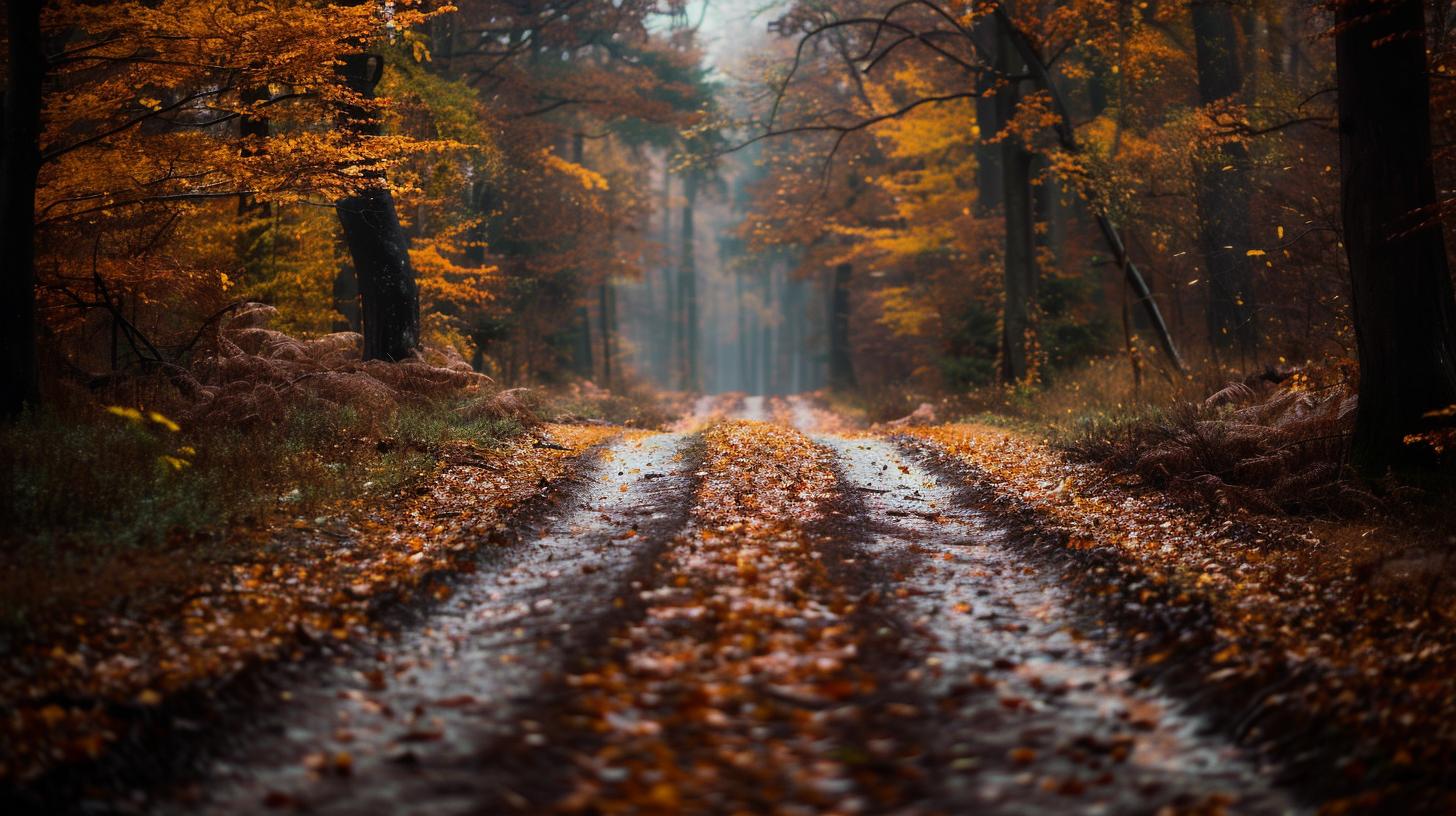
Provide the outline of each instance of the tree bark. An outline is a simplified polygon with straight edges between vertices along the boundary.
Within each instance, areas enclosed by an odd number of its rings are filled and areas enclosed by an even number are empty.
[[[3,281],[3,316],[0,320],[0,356],[5,370],[0,371],[0,415],[14,419],[27,408],[40,405],[35,288],[35,193],[41,158],[39,141],[43,83],[46,67],[40,32],[41,0],[8,0],[6,15],[9,42],[8,75],[3,107],[3,144],[0,148],[0,277]]]
[[[365,359],[401,360],[412,356],[419,345],[420,313],[418,289],[408,253],[408,241],[400,224],[393,199],[380,172],[370,172],[374,185],[338,202],[336,207],[359,282]],[[343,56],[339,74],[346,86],[364,98],[372,98],[383,69],[383,59],[377,55],[362,53]],[[340,113],[340,125],[366,137],[380,133],[378,118],[356,106],[346,106]]]
[[[850,345],[850,316],[851,312],[850,285],[852,274],[852,264],[842,262],[834,269],[831,299],[829,338],[829,383],[831,388],[838,390],[847,390],[857,387]]]
[[[1456,307],[1442,232],[1432,214],[1437,200],[1431,158],[1429,91],[1422,2],[1414,0],[1383,3],[1370,0],[1347,0],[1337,6],[1336,50],[1344,239],[1350,269],[1360,372],[1359,400],[1351,458],[1358,470],[1372,476],[1423,464],[1422,450],[1403,442],[1405,436],[1431,427],[1425,413],[1456,404]]]
[[[1000,143],[1005,240],[1003,257],[1004,289],[1001,380],[1008,385],[1026,381],[1031,371],[1031,355],[1028,349],[1034,345],[1032,317],[1036,275],[1035,265],[1032,179],[1033,157],[1018,136],[1006,134]],[[1014,81],[996,93],[998,131],[1004,131],[1014,115],[1020,96]],[[1013,44],[1004,37],[998,47],[998,68],[1005,75],[1017,74],[1023,70]]]
[[[1256,350],[1259,341],[1253,301],[1254,263],[1247,253],[1252,247],[1248,205],[1248,154],[1244,144],[1233,142],[1219,145],[1195,167],[1197,182],[1196,203],[1200,220],[1199,243],[1207,279],[1207,329],[1210,346],[1215,351],[1234,348],[1246,363]],[[1238,30],[1232,7],[1224,0],[1200,0],[1192,5],[1192,20],[1196,51],[1200,102],[1207,106],[1240,95],[1244,82],[1240,58]]]

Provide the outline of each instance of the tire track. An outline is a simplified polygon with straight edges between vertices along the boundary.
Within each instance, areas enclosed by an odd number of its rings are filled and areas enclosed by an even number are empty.
[[[942,719],[934,739],[935,809],[1013,814],[1064,813],[1286,813],[1297,808],[1267,783],[1267,776],[1229,742],[1207,734],[1202,720],[1186,713],[1173,699],[1137,683],[1132,669],[1090,634],[1095,625],[1058,580],[1021,556],[992,519],[956,506],[954,493],[884,439],[823,437],[817,440],[836,453],[846,489],[860,495],[865,550],[886,569],[901,619],[925,644],[919,690]]]
[[[681,527],[693,482],[687,435],[643,435],[607,447],[563,510],[545,516],[539,528],[518,545],[487,555],[476,574],[455,585],[452,598],[402,628],[396,638],[322,668],[280,689],[278,710],[220,754],[202,779],[174,793],[172,810],[215,813],[268,812],[283,808],[322,813],[479,812],[480,802],[512,796],[501,780],[518,775],[496,752],[504,745],[531,747],[543,744],[540,710],[556,677],[593,650],[656,557],[663,542]],[[532,767],[537,784],[549,784],[550,768]]]

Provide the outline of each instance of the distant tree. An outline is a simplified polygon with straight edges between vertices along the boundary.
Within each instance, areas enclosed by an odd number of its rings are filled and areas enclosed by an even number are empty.
[[[996,70],[1006,83],[995,95],[996,119],[999,131],[1002,205],[1004,228],[1003,238],[1004,303],[1002,312],[1001,379],[1006,384],[1024,383],[1032,377],[1035,366],[1035,307],[1038,271],[1034,243],[1035,223],[1032,185],[1034,156],[1019,133],[1012,132],[1012,124],[1022,100],[1021,82],[1013,77],[1026,74],[1026,66],[1011,37],[1009,26],[999,26],[996,48]]]
[[[851,291],[852,263],[838,263],[834,269],[831,293],[828,353],[829,361],[828,380],[831,388],[846,390],[855,388],[857,384],[850,345]]]
[[[1360,367],[1359,402],[1353,441],[1352,462],[1369,476],[1419,464],[1421,451],[1403,440],[1432,426],[1427,414],[1456,404],[1456,307],[1442,232],[1433,212],[1437,201],[1433,172],[1424,10],[1421,0],[1340,0],[1336,5],[1335,49],[1337,68],[1343,229],[1352,285],[1354,320]]]
[[[1199,246],[1208,278],[1207,329],[1210,345],[1217,354],[1220,349],[1234,349],[1247,361],[1259,343],[1255,318],[1253,261],[1247,254],[1251,247],[1248,201],[1248,149],[1240,140],[1227,138],[1216,141],[1197,162],[1195,170],[1196,198],[1199,220]],[[1226,0],[1192,0],[1191,7],[1192,27],[1195,39],[1199,100],[1204,107],[1237,103],[1244,84],[1244,70],[1240,61],[1239,34],[1232,4]]]

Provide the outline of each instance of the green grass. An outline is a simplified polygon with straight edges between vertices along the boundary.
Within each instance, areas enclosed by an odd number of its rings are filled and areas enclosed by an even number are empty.
[[[194,534],[270,510],[280,502],[302,514],[322,503],[349,496],[389,493],[433,467],[436,448],[451,440],[465,440],[490,448],[523,431],[515,420],[460,420],[448,405],[404,408],[382,427],[371,427],[348,410],[298,409],[276,426],[241,430],[229,428],[175,432],[145,417],[138,421],[99,410],[81,420],[48,413],[33,414],[0,431],[0,527],[6,549],[62,549],[87,554],[158,545],[171,536]]]
[[[274,426],[173,431],[144,415],[129,418],[95,408],[81,414],[38,413],[0,429],[0,599],[0,653],[15,639],[32,637],[44,623],[89,610],[131,611],[160,608],[202,576],[251,557],[259,537],[227,535],[231,525],[258,520],[277,512],[306,519],[343,498],[378,499],[419,482],[433,471],[442,445],[460,440],[484,448],[497,447],[526,429],[512,419],[461,420],[451,403],[403,408],[385,423],[367,422],[348,410],[298,409]]]

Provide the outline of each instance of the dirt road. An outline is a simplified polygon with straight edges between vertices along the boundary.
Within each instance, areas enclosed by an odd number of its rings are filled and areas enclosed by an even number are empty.
[[[136,809],[180,812],[469,813],[1285,813],[1299,809],[1232,745],[1204,733],[1176,701],[1140,684],[1119,655],[1116,631],[1104,628],[1058,572],[1027,555],[997,519],[958,505],[955,491],[886,438],[818,434],[822,413],[804,400],[749,398],[698,402],[703,421],[678,433],[627,436],[604,450],[572,495],[458,584],[450,601],[400,621],[397,637],[278,682],[277,705],[214,740],[205,764],[178,786],[136,801]]]

